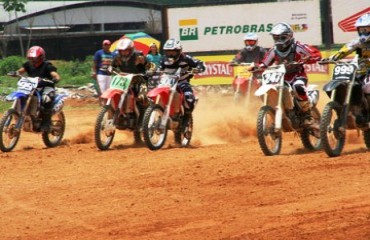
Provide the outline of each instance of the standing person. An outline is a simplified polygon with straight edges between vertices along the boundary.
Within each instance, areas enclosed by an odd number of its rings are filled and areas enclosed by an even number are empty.
[[[263,67],[269,66],[273,64],[278,64],[303,61],[305,63],[314,63],[321,59],[321,55],[320,51],[313,47],[296,41],[293,37],[293,31],[290,25],[284,22],[274,25],[270,33],[273,37],[274,45],[266,54],[263,59],[261,65]],[[291,65],[294,67],[287,67],[284,81],[291,85],[295,93],[294,95],[298,102],[304,115],[304,125],[308,126],[313,124],[313,119],[311,113],[311,103],[308,97],[306,88],[308,81],[307,75],[303,66],[303,64],[299,65]]]
[[[46,60],[46,56],[45,52],[43,48],[39,46],[32,46],[27,52],[27,57],[28,61],[23,64],[21,68],[17,70],[17,74],[21,75],[25,73],[30,77],[39,77],[43,79],[52,80],[50,81],[40,81],[37,87],[42,96],[42,103],[41,112],[42,120],[40,130],[44,132],[49,132],[51,125],[51,120],[53,104],[56,95],[55,90],[55,84],[60,81],[60,76],[57,72],[57,68],[53,64]]]
[[[111,78],[110,74],[107,70],[107,69],[111,64],[113,60],[114,56],[114,54],[109,50],[111,46],[111,42],[108,40],[104,40],[102,43],[102,49],[99,50],[95,52],[93,61],[92,72],[92,77],[96,80],[98,91],[98,96],[100,96],[105,90],[109,88],[111,80]]]
[[[187,72],[195,68],[199,72],[205,72],[205,66],[203,62],[188,55],[182,52],[182,46],[180,41],[175,38],[171,38],[166,41],[163,47],[164,55],[161,61],[160,66],[160,70],[174,72],[179,68],[181,68],[181,74],[180,79],[178,85],[178,89],[184,93],[185,98],[185,102],[184,106],[185,110],[184,122],[186,122],[189,117],[194,109],[195,99],[192,88],[190,84],[190,79],[194,76]]]
[[[146,59],[147,61],[155,64],[157,68],[159,67],[161,58],[162,58],[162,55],[159,53],[157,45],[154,43],[153,42],[150,46],[150,48],[147,55],[146,54]]]
[[[356,51],[359,56],[359,69],[356,75],[357,81],[361,83],[361,85],[354,85],[354,91],[357,92],[362,90],[356,88],[361,86],[369,107],[370,105],[370,79],[365,79],[366,76],[369,76],[370,72],[370,64],[369,60],[370,56],[370,13],[366,13],[357,19],[354,26],[355,26],[358,32],[359,37],[346,44],[337,52],[328,58],[336,61],[344,58],[352,53]],[[361,115],[356,116],[356,124],[366,124],[370,116],[368,112],[363,112],[361,117]],[[355,105],[361,105],[362,101],[361,100]]]

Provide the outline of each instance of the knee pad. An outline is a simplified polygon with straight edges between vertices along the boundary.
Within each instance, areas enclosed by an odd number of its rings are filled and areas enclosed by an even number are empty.
[[[195,101],[195,97],[192,92],[184,92],[185,100],[186,104],[185,105],[186,110],[185,108],[186,111],[187,109],[191,111],[193,110]]]

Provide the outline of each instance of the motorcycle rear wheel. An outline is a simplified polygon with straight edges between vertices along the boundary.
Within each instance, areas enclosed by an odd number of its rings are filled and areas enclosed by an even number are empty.
[[[21,134],[21,129],[18,130],[14,128],[18,123],[20,119],[20,117],[18,113],[15,109],[8,109],[4,114],[0,121],[0,147],[1,151],[5,152],[9,152],[12,151],[17,144]]]
[[[100,113],[98,115],[96,120],[94,133],[95,141],[96,146],[101,150],[108,150],[113,141],[115,134],[115,128],[113,120],[114,112],[113,108],[110,106],[103,106],[101,109]]]
[[[314,151],[321,149],[320,129],[306,128],[305,128],[300,135],[301,140],[303,145],[307,150]],[[314,124],[318,126],[320,126],[321,118],[319,110],[315,107],[311,108],[311,113],[314,120]]]
[[[64,112],[60,111],[52,116],[51,131],[42,133],[42,139],[44,143],[46,146],[51,148],[60,145],[64,135],[66,123],[65,118]]]
[[[259,144],[262,151],[266,156],[278,155],[280,153],[282,144],[282,136],[281,132],[275,132],[275,112],[273,108],[269,106],[264,106],[260,108],[257,119],[257,135]]]
[[[337,102],[329,102],[324,108],[322,114],[322,119],[320,127],[320,133],[321,143],[322,147],[326,153],[330,157],[335,157],[340,155],[343,149],[345,142],[346,134],[346,130],[342,131],[339,130],[341,118],[347,116],[341,116],[342,108]]]
[[[167,124],[162,128],[164,129],[160,129],[161,122],[164,114],[164,112],[163,108],[159,105],[150,105],[145,112],[143,120],[143,133],[144,141],[150,150],[157,150],[163,147],[167,137]]]
[[[193,127],[193,117],[194,116],[190,115],[188,120],[186,126],[181,126],[179,130],[175,132],[175,142],[183,147],[187,147],[191,144],[190,143],[192,137]]]

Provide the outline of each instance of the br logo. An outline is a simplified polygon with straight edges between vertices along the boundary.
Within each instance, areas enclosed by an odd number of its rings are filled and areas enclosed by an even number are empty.
[[[179,20],[179,24],[180,28],[179,27],[180,35],[180,40],[198,40],[198,34],[197,19],[186,19],[182,20]]]

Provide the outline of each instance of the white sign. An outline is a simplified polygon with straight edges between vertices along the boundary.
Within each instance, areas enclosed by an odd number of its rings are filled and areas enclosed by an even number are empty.
[[[190,52],[211,51],[236,50],[240,49],[244,47],[243,36],[248,33],[253,32],[259,36],[259,45],[268,48],[273,45],[272,38],[269,33],[274,25],[280,22],[286,22],[291,25],[295,32],[294,37],[298,41],[312,45],[322,45],[319,0],[311,0],[309,1],[250,4],[243,4],[212,6],[180,8],[168,8],[168,15],[169,37],[176,37],[180,39],[184,47],[184,51]]]
[[[332,10],[333,26],[334,44],[343,44],[349,42],[353,39],[357,38],[358,36],[357,32],[354,26],[357,19],[364,14],[368,12],[370,13],[370,0],[358,0],[351,2],[347,0],[336,0],[331,2]]]

